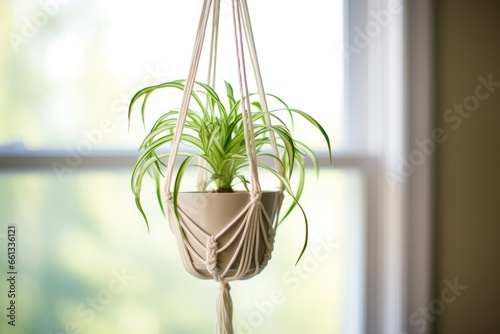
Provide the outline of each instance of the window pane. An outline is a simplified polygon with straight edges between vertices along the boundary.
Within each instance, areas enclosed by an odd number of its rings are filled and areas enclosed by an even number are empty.
[[[17,227],[17,296],[18,318],[16,326],[20,333],[57,333],[79,329],[84,333],[106,334],[111,333],[133,334],[186,333],[198,334],[212,331],[215,319],[215,299],[218,288],[214,281],[203,281],[193,278],[183,269],[172,234],[156,206],[154,196],[144,196],[148,212],[154,216],[149,234],[135,207],[128,184],[129,170],[74,172],[61,182],[52,172],[0,173],[0,240],[4,255],[8,224]],[[360,174],[355,171],[325,170],[317,181],[311,171],[303,203],[310,219],[310,244],[301,262],[294,266],[303,237],[300,216],[292,217],[279,228],[272,260],[261,274],[249,280],[233,283],[231,291],[235,308],[234,323],[239,333],[345,333],[351,315],[362,309],[355,295],[362,291],[362,275],[353,275],[352,261],[359,265],[349,234],[353,226],[359,226],[362,187]],[[9,301],[4,292],[0,300],[4,311]],[[0,272],[7,273],[7,261],[1,260]],[[1,321],[0,332],[8,332],[6,321]]]
[[[136,148],[139,142],[139,123],[132,133],[127,132],[126,111],[130,97],[143,86],[186,77],[198,18],[202,1],[148,0],[140,4],[115,0],[101,1],[3,1],[0,5],[3,15],[0,25],[0,33],[10,42],[0,43],[0,71],[5,74],[0,79],[2,90],[0,94],[0,145],[13,144],[24,145],[30,149],[56,148],[76,151],[90,142],[92,149],[107,148]],[[316,117],[326,126],[336,148],[342,146],[344,134],[343,114],[342,15],[342,1],[316,0],[308,2],[307,6],[297,0],[278,0],[274,1],[251,1],[250,6],[266,90],[280,96],[293,107],[305,110]],[[223,0],[221,34],[220,59],[218,69],[220,79],[231,80],[236,86],[232,52],[230,0]],[[199,79],[204,80],[207,66],[202,66]],[[324,146],[317,138],[310,138],[316,144]],[[311,131],[302,130],[306,136]],[[167,107],[176,107],[180,102]]]

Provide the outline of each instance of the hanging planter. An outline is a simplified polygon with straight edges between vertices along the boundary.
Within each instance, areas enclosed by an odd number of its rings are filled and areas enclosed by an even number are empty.
[[[263,223],[264,227],[254,234],[249,230],[249,226],[245,225],[245,209],[251,201],[250,192],[220,193],[178,193],[178,206],[183,212],[189,210],[188,214],[183,213],[183,233],[189,246],[187,249],[190,262],[186,269],[189,271],[191,265],[199,272],[213,279],[213,269],[209,266],[214,266],[221,272],[226,271],[232,275],[238,270],[245,272],[249,270],[262,269],[270,258],[272,247],[272,237],[274,233],[273,225],[269,223],[273,221],[282,203],[283,195],[281,191],[268,191],[262,193],[261,201],[263,208],[259,217],[259,223]],[[208,245],[217,241],[217,247],[220,251],[216,253],[216,258],[211,259],[207,254]],[[247,253],[256,255],[255,259],[245,262],[247,258]],[[175,217],[171,217],[170,221],[176,221]]]
[[[271,257],[277,227],[296,207],[302,212],[305,229],[304,241],[299,254],[299,260],[307,247],[308,223],[306,215],[299,202],[304,187],[305,159],[309,157],[318,167],[316,155],[306,144],[296,138],[280,115],[285,114],[294,123],[302,121],[314,126],[324,138],[330,152],[329,138],[322,126],[305,112],[291,108],[281,99],[264,91],[253,38],[246,0],[233,0],[233,17],[239,80],[239,98],[235,95],[232,84],[225,83],[225,95],[221,98],[214,86],[220,0],[205,0],[203,7],[190,70],[187,79],[168,82],[142,89],[132,97],[129,109],[129,119],[136,103],[141,103],[141,113],[144,126],[150,94],[163,90],[182,90],[183,96],[179,109],[172,105],[169,110],[158,118],[145,137],[140,147],[142,152],[135,165],[131,179],[137,206],[144,217],[149,230],[149,224],[141,202],[142,181],[146,173],[154,177],[159,205],[167,217],[176,239],[184,266],[191,275],[203,279],[213,279],[221,284],[217,305],[217,333],[232,333],[232,304],[229,292],[228,281],[251,278],[263,270]],[[207,84],[195,80],[209,16],[213,17],[209,77]],[[189,168],[199,169],[198,191],[180,192],[180,186]],[[250,56],[258,90],[255,94],[249,94],[244,54],[248,51]],[[274,177],[278,186],[276,190],[262,191],[258,171],[265,171]],[[279,219],[284,193],[290,198],[290,204]],[[271,99],[280,106],[269,111],[267,99]],[[246,39],[248,50],[244,48],[243,35]]]

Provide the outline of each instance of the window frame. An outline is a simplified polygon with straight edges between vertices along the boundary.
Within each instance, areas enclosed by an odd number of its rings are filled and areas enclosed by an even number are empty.
[[[349,107],[349,126],[351,135],[355,127],[358,132],[369,134],[361,138],[350,137],[352,147],[365,153],[365,157],[372,156],[372,162],[364,169],[366,177],[366,217],[365,221],[366,255],[365,327],[363,332],[372,334],[405,333],[431,333],[431,326],[415,328],[411,326],[411,316],[431,300],[432,252],[432,185],[433,155],[427,156],[412,174],[403,176],[397,184],[390,187],[387,177],[388,172],[397,172],[401,166],[401,161],[416,150],[414,140],[428,137],[431,133],[433,120],[432,112],[433,100],[432,60],[433,42],[432,2],[428,0],[417,1],[391,0],[345,0],[346,33],[344,51],[349,59],[346,82],[346,100]],[[355,45],[355,29],[365,28],[376,19],[373,15],[401,6],[401,15],[393,22],[382,28],[382,32],[371,36],[377,42],[358,53],[352,53],[349,47]],[[380,122],[380,109],[390,109],[385,115],[390,117],[391,134],[387,138],[373,132],[371,125],[376,124],[379,129],[383,127]],[[380,154],[383,145],[394,145],[391,151]],[[400,99],[390,97],[399,95]],[[359,99],[360,95],[367,98]]]

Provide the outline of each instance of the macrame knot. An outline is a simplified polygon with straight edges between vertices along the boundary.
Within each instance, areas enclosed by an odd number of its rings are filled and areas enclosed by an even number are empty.
[[[256,191],[252,191],[250,195],[251,195],[250,200],[251,198],[251,202],[255,203],[256,202],[259,200],[260,200],[261,195],[262,194]]]
[[[163,196],[164,202],[169,202],[171,201],[173,197],[172,198],[172,193],[168,192],[170,193],[163,193]]]
[[[219,285],[220,290],[227,290],[228,293],[231,289],[230,286],[227,281],[223,280],[222,280]]]
[[[208,270],[214,277],[218,274],[217,271],[217,257],[218,243],[215,238],[214,236],[210,236],[207,241],[206,248],[207,251],[206,256],[206,265]]]

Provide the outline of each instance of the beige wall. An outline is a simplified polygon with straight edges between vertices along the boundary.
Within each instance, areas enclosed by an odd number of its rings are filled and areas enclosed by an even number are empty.
[[[436,126],[446,129],[448,140],[439,146],[436,156],[435,188],[436,192],[436,228],[435,281],[434,298],[441,298],[445,280],[453,281],[456,277],[459,284],[469,286],[455,300],[446,305],[446,310],[435,318],[435,334],[479,333],[484,334],[500,333],[500,1],[492,0],[436,0]],[[469,108],[478,109],[463,114],[446,112],[452,105],[470,103]],[[490,74],[498,86],[486,88],[478,79],[479,75],[487,80]],[[444,295],[448,302],[452,300],[453,294]]]

